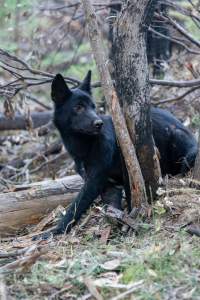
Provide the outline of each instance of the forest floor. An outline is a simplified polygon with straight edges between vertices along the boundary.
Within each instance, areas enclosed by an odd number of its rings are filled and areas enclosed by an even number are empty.
[[[159,191],[158,201],[152,205],[150,220],[139,220],[137,234],[131,232],[127,233],[123,232],[120,225],[105,217],[100,203],[91,208],[79,225],[74,228],[71,233],[66,236],[60,236],[47,241],[32,241],[30,237],[32,227],[26,229],[12,238],[5,238],[0,241],[0,299],[64,299],[75,299],[84,300],[88,299],[107,300],[131,299],[135,300],[166,300],[187,299],[200,300],[200,248],[199,237],[188,233],[189,226],[200,226],[200,195],[199,182],[195,188],[190,188],[189,177],[166,180],[165,184]],[[60,178],[74,173],[72,161],[65,152],[56,131],[52,130],[49,134],[39,137],[36,130],[18,131],[1,132],[0,147],[0,163],[3,167],[0,172],[0,192],[4,191],[5,187],[11,188],[17,184],[24,184],[49,179]],[[199,91],[195,92],[193,97],[187,96],[184,101],[166,104],[165,108],[169,109],[188,126],[197,136],[199,117]],[[169,91],[165,88],[153,88],[152,93],[153,100],[169,98]],[[175,88],[171,93],[170,98],[183,92]],[[48,151],[53,144],[58,145],[55,151]],[[22,160],[24,164],[17,165]]]
[[[152,207],[152,218],[148,221],[138,221],[137,235],[133,232],[123,233],[119,225],[104,216],[102,207],[97,203],[83,219],[81,223],[73,229],[71,233],[66,236],[61,236],[45,241],[32,241],[29,235],[19,235],[12,239],[2,239],[0,246],[0,275],[1,280],[0,291],[1,299],[111,299],[115,300],[122,299],[162,300],[167,299],[200,299],[200,248],[199,237],[188,233],[188,224],[199,225],[200,215],[200,193],[199,189],[190,188],[186,179],[178,179],[168,182],[168,187],[159,190],[159,200]]]

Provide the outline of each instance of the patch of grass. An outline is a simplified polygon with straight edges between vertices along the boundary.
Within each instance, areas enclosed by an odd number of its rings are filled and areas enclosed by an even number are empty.
[[[194,127],[198,127],[196,128],[200,127],[200,114],[195,114],[192,119],[192,126]]]
[[[141,263],[136,263],[127,267],[123,272],[122,282],[126,284],[128,284],[135,281],[139,280],[145,277],[146,271],[146,267]]]
[[[43,282],[47,283],[57,288],[61,288],[63,285],[65,281],[65,273],[62,269],[54,268],[46,262],[39,262],[33,266],[32,275],[27,282],[27,283],[36,284],[36,285]],[[25,282],[26,284],[26,280],[25,278]]]
[[[12,286],[12,290],[17,293],[16,299],[22,299],[26,298],[31,299],[37,296],[40,299],[46,299],[44,295],[44,289],[48,288],[46,292],[48,296],[52,289],[60,290],[67,284],[73,285],[70,291],[78,297],[88,294],[88,290],[84,283],[84,278],[91,277],[92,281],[118,277],[117,282],[113,281],[113,284],[119,284],[130,285],[140,280],[144,280],[141,288],[125,299],[131,299],[131,295],[136,299],[148,300],[161,299],[168,297],[177,290],[180,290],[180,298],[183,299],[181,295],[193,294],[189,299],[197,300],[200,292],[199,280],[200,258],[200,252],[199,241],[196,237],[188,239],[188,235],[181,232],[171,235],[165,231],[159,231],[151,230],[151,232],[145,233],[136,237],[129,237],[117,236],[109,241],[109,245],[101,244],[97,238],[91,241],[79,236],[80,244],[72,244],[66,241],[64,246],[59,245],[48,251],[48,258],[40,260],[34,265],[30,271],[22,274],[11,274],[5,279],[8,286]],[[106,300],[125,291],[122,289],[114,288],[110,286],[103,285],[97,289]],[[105,269],[104,265],[108,262],[117,259],[119,264],[113,270]],[[51,256],[59,258],[55,261],[50,259]],[[19,284],[23,287],[19,292]]]

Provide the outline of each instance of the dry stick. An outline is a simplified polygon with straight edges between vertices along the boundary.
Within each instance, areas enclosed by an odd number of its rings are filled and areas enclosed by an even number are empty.
[[[200,86],[199,86],[192,88],[182,94],[178,96],[173,98],[169,98],[158,101],[153,101],[152,103],[157,106],[157,105],[161,105],[167,103],[178,101],[184,98],[188,95],[192,93],[198,89],[200,89]]]
[[[131,141],[121,109],[115,89],[109,72],[108,65],[108,61],[106,57],[102,42],[101,34],[98,27],[97,20],[94,9],[92,5],[90,0],[82,0],[83,5],[86,18],[86,22],[88,26],[88,31],[91,45],[96,63],[99,71],[103,89],[104,94],[109,107],[109,110],[112,117],[116,133],[122,152],[126,165],[128,171],[132,200],[132,207],[141,207],[141,205],[147,206],[147,200],[145,188],[144,181],[137,158],[135,149]]]
[[[41,85],[50,83],[53,78],[55,74],[50,73],[39,70],[33,69],[22,59],[0,48],[0,68],[4,69],[11,74],[17,79],[4,85],[0,85],[0,95],[6,95],[10,97],[16,95],[19,91],[23,89],[27,89],[28,87],[33,86]],[[148,80],[151,84],[158,85],[176,87],[183,88],[188,87],[192,87],[200,85],[200,79],[191,80],[187,81],[172,81],[153,79]],[[65,77],[66,82],[75,85],[79,85],[80,81],[74,78],[69,77]],[[98,82],[92,83],[92,87],[100,87],[102,83]],[[169,21],[166,17],[158,15],[161,19],[165,21]],[[28,75],[22,74],[23,72],[27,72],[34,75],[35,77]],[[10,64],[6,63],[6,59],[10,61]],[[15,66],[17,62],[20,67]],[[36,77],[37,75],[43,77]],[[10,66],[8,67],[5,66]]]
[[[184,43],[180,41],[175,38],[167,36],[166,35],[159,32],[155,30],[151,27],[149,27],[148,31],[153,33],[165,39],[175,43],[183,47],[183,49],[184,49],[190,53],[200,55],[200,52],[195,50],[196,49],[191,49]]]
[[[43,10],[46,11],[52,11],[63,10],[63,9],[75,7],[81,4],[81,2],[79,1],[77,2],[76,2],[72,4],[59,6],[45,7],[40,7],[39,9],[43,11]],[[110,7],[114,5],[118,5],[122,3],[121,1],[117,1],[113,3],[93,3],[93,6],[97,7],[99,6]]]
[[[150,84],[153,85],[157,85],[173,87],[186,88],[200,86],[200,79],[186,80],[165,80],[153,79],[149,79]],[[92,85],[93,88],[96,88],[101,86],[101,84],[98,80],[96,83],[95,81]]]
[[[45,251],[39,251],[29,255],[25,256],[18,259],[17,260],[0,267],[0,274],[9,273],[16,271],[20,269],[22,271],[29,268],[37,261],[39,257],[45,253]]]
[[[159,17],[161,20],[166,22],[170,24],[181,34],[188,40],[195,45],[200,48],[200,41],[199,41],[196,39],[187,31],[179,24],[174,20],[171,17],[158,14],[157,12],[155,15],[155,16]]]
[[[200,79],[186,80],[177,81],[175,80],[164,80],[154,79],[150,79],[149,82],[154,85],[158,85],[174,87],[184,88],[188,87],[192,87],[199,86],[200,84]]]
[[[144,280],[140,280],[140,281],[134,283],[130,289],[122,293],[115,297],[111,298],[111,300],[117,300],[126,299],[126,297],[134,292],[139,290],[142,286],[144,282]]]
[[[111,219],[116,220],[120,223],[123,224],[129,228],[134,229],[132,230],[137,231],[141,228],[150,229],[155,229],[156,225],[155,224],[147,223],[139,222],[141,221],[136,222],[133,220],[133,216],[129,214],[129,215],[125,212],[115,208],[111,206],[108,206],[107,210],[104,212],[103,210],[102,213],[103,215]],[[164,225],[159,229],[166,230],[170,230],[179,231],[183,228],[181,225],[173,226]]]
[[[52,80],[54,76],[55,75],[48,72],[43,71],[31,68],[32,67],[25,62],[25,61],[18,57],[0,48],[0,59],[1,63],[5,64],[14,69],[24,71],[29,71],[31,74],[45,76],[43,77],[52,78]],[[4,59],[6,59],[6,58],[16,63],[16,62],[20,64],[21,66],[20,68],[15,66],[6,64]],[[72,78],[66,77],[65,78],[73,83],[75,83],[77,84],[81,82],[77,80]],[[33,78],[25,77],[31,79]],[[22,76],[21,76],[22,78],[24,77]],[[1,57],[2,55],[2,59]]]
[[[28,99],[29,99],[33,102],[39,105],[48,110],[50,110],[53,108],[51,107],[50,106],[43,103],[34,96],[30,94],[25,92],[21,92],[21,95],[27,98]]]
[[[27,252],[30,248],[30,246],[20,249],[18,249],[13,251],[7,252],[1,252],[0,250],[0,259],[10,258],[20,256]],[[37,247],[35,246],[34,246],[35,248]]]
[[[189,40],[195,45],[200,48],[200,42],[196,39],[188,32],[179,24],[174,20],[170,17],[168,16],[167,18],[174,28],[175,28],[184,36]]]
[[[196,15],[198,14],[198,11],[193,11],[195,10],[188,9],[185,7],[181,6],[176,3],[175,3],[171,1],[165,0],[160,2],[162,3],[160,4],[163,4],[168,6],[176,10],[180,13],[184,15],[195,19],[199,22],[200,22],[200,16]]]

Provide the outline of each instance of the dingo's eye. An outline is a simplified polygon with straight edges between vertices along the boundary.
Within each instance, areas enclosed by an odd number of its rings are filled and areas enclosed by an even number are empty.
[[[85,108],[84,107],[83,105],[79,104],[75,106],[75,110],[78,114],[79,113],[83,112]]]

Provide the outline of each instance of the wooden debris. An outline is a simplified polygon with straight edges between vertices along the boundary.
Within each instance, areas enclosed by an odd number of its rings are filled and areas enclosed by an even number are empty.
[[[36,224],[43,217],[54,209],[59,205],[61,205],[65,207],[71,203],[72,199],[76,196],[82,185],[82,179],[77,174],[72,176],[68,176],[61,179],[44,181],[35,183],[30,185],[20,186],[20,191],[16,192],[2,193],[0,195],[0,236],[4,236],[10,234],[16,233],[16,231],[30,224]]]

